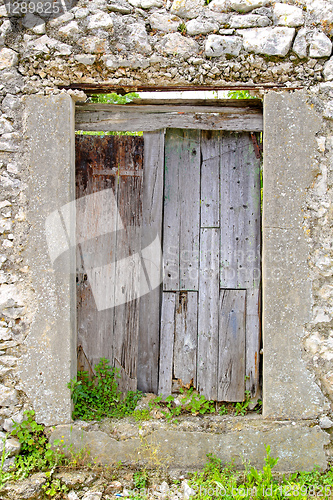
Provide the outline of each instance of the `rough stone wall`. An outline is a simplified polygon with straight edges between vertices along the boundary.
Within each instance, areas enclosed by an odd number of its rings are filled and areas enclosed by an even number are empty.
[[[332,187],[333,159],[333,62],[332,52],[333,18],[332,2],[328,0],[308,0],[303,2],[271,3],[265,0],[213,0],[208,6],[201,0],[79,0],[75,7],[64,15],[46,23],[32,15],[12,23],[7,16],[6,5],[0,6],[0,234],[1,241],[0,266],[0,425],[7,431],[11,426],[11,417],[18,420],[29,403],[20,383],[20,357],[26,352],[25,339],[34,316],[38,311],[38,302],[30,281],[30,271],[25,259],[25,248],[30,225],[26,217],[28,200],[26,194],[29,165],[25,163],[24,110],[24,95],[35,93],[47,94],[60,92],[59,86],[74,83],[107,83],[111,85],[221,85],[241,83],[256,85],[259,92],[264,93],[262,84],[283,84],[287,87],[306,87],[310,103],[323,117],[322,128],[317,138],[317,177],[308,191],[307,204],[304,208],[304,229],[310,241],[309,269],[313,295],[312,321],[306,326],[307,335],[303,340],[304,358],[329,402],[333,406],[333,272],[332,249],[333,234]],[[332,407],[321,420],[322,427],[331,428]]]

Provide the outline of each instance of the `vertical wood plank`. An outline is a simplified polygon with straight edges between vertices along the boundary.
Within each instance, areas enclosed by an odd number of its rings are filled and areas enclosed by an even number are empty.
[[[159,376],[159,394],[165,397],[171,394],[172,383],[173,355],[175,328],[175,317],[176,293],[172,292],[164,292],[162,295],[161,322],[160,333],[160,353]]]
[[[201,227],[219,227],[220,211],[220,142],[221,135],[220,131],[201,131],[201,156],[202,160],[201,169]]]
[[[183,139],[181,145],[181,161],[179,165],[179,189],[180,211],[180,270],[179,274],[180,278],[180,290],[188,290],[197,291],[199,278],[199,239],[200,217],[200,164],[201,160],[200,147],[200,131],[196,130],[183,130]]]
[[[259,380],[260,340],[261,342],[260,333],[260,289],[256,288],[251,290],[247,290],[246,294],[246,376],[248,377],[246,381],[246,390],[250,391],[250,396],[255,402],[261,395]]]
[[[153,262],[145,258],[144,263],[148,279],[151,279],[151,291],[140,298],[139,340],[138,345],[138,389],[144,392],[150,392],[157,393],[158,389],[159,330],[160,326],[160,298],[161,292],[160,287],[152,283],[154,277],[161,283],[162,265],[161,248]],[[144,134],[144,162],[143,185],[143,206],[141,247],[144,251],[158,236],[158,245],[161,245],[163,197],[164,155],[164,130]],[[156,270],[156,262],[160,268]]]
[[[163,260],[164,264],[163,287],[163,291],[175,291],[179,290],[180,281],[179,280],[179,266],[180,250],[179,246],[180,228],[180,214],[179,191],[179,171],[181,160],[181,140],[183,135],[181,130],[175,129],[167,129],[165,139],[165,168],[164,191],[164,208],[163,231]]]
[[[223,401],[231,401],[235,402],[244,400],[245,381],[245,322],[246,290],[220,290],[220,308],[219,347],[218,389],[218,400]]]
[[[119,389],[136,390],[137,384],[137,366],[138,348],[139,314],[141,267],[140,253],[141,249],[142,203],[142,176],[137,174],[143,171],[143,138],[132,136],[119,136],[117,143],[118,147],[117,166],[119,171],[133,172],[133,175],[118,175],[117,180],[117,200],[118,208],[124,229],[117,232],[115,275],[115,301],[117,305],[114,309],[113,344],[113,353],[114,363],[120,370],[121,378],[119,384]]]
[[[175,379],[180,379],[183,385],[192,383],[196,387],[197,369],[197,318],[198,296],[197,292],[179,292],[176,297],[175,320],[175,335],[173,357],[174,361],[173,374]]]
[[[200,270],[199,289],[198,312],[198,362],[197,387],[202,394],[207,398],[216,400],[218,395],[217,388],[217,382],[219,343],[219,230],[214,228],[202,228],[200,236]]]
[[[249,134],[245,133],[235,134],[224,133],[222,139],[221,162],[221,273],[220,288],[258,288],[260,281],[260,162],[255,156],[252,142]]]
[[[100,276],[95,275],[92,267],[109,263],[112,267],[115,257],[115,232],[119,219],[110,215],[111,227],[105,224],[106,215],[105,208],[100,205],[106,190],[111,190],[114,194],[116,187],[115,178],[104,175],[94,175],[104,168],[104,164],[111,165],[114,155],[114,137],[86,136],[76,136],[76,197],[77,201],[76,220],[77,239],[81,242],[77,247],[77,260],[79,264],[77,278],[77,325],[78,345],[82,347],[88,362],[92,368],[98,363],[101,357],[106,357],[113,364],[113,352],[112,335],[114,311],[110,309],[97,310],[92,289],[99,293],[101,286],[103,289],[101,295],[109,297],[114,295],[114,282],[101,282]],[[99,196],[91,197],[94,193]]]

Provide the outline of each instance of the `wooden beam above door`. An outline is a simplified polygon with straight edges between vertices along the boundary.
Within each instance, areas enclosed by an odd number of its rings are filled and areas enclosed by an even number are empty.
[[[259,99],[237,100],[226,99],[222,100],[179,100],[175,102],[168,100],[142,100],[124,105],[104,104],[76,104],[76,130],[93,131],[152,131],[164,128],[178,128],[189,129],[261,132],[263,130],[262,103]]]

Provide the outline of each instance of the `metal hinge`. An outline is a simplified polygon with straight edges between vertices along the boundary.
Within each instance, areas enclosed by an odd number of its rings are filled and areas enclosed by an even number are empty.
[[[263,150],[262,144],[258,144],[257,138],[255,134],[252,132],[250,133],[253,144],[255,153],[257,159],[261,159]]]

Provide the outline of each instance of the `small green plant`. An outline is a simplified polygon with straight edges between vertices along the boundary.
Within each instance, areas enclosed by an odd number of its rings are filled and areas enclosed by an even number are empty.
[[[219,414],[222,415],[220,416],[228,414],[228,410],[226,406],[224,405],[222,405],[219,410]]]
[[[132,92],[124,95],[116,94],[118,93],[102,94],[95,94],[90,96],[89,101],[95,103],[102,103],[121,104],[121,105],[129,103],[136,99],[140,98],[139,94],[134,92]]]
[[[130,415],[134,412],[137,403],[142,396],[141,391],[129,391],[124,397],[118,390],[117,378],[119,378],[119,371],[115,368],[110,368],[109,361],[105,358],[101,358],[100,362],[95,367],[95,371],[96,375],[91,379],[88,372],[83,371],[78,373],[78,379],[71,380],[68,386],[70,388],[74,406],[74,410],[72,415],[73,419],[92,420],[99,420],[104,417],[115,417],[119,418]]]
[[[214,402],[206,399],[204,395],[200,395],[194,392],[193,387],[186,392],[184,396],[181,400],[182,405],[184,406],[184,409],[190,412],[195,415],[198,414],[214,413],[216,411],[215,407]],[[183,389],[180,391],[184,393]]]
[[[15,460],[15,478],[25,477],[31,472],[37,470],[46,470],[55,467],[64,461],[64,455],[59,448],[53,448],[61,445],[59,440],[54,441],[52,449],[47,439],[45,432],[44,427],[36,422],[34,417],[36,413],[32,410],[23,412],[26,418],[20,423],[14,422],[14,427],[11,434],[17,438],[21,444],[21,449],[20,453]]]
[[[183,21],[182,23],[180,23],[177,29],[177,31],[181,33],[183,36],[186,35],[187,31],[186,25]]]
[[[56,496],[59,498],[64,498],[64,495],[69,491],[68,487],[64,484],[61,483],[60,479],[56,478],[52,478],[52,471],[47,471],[46,474],[47,479],[46,483],[42,486],[42,488],[47,496],[52,498]]]
[[[227,97],[230,99],[253,99],[256,97],[251,96],[248,90],[239,90],[235,91],[229,91]]]
[[[9,472],[5,472],[4,469],[4,465],[5,461],[9,454],[7,453],[5,448],[7,437],[7,436],[2,439],[2,446],[3,446],[1,454],[0,469],[0,490],[2,489],[4,485],[12,476],[13,475]]]
[[[143,471],[138,471],[134,473],[133,479],[134,487],[138,489],[142,489],[146,487],[148,478],[148,475],[146,470],[141,470]]]
[[[235,416],[240,415],[244,416],[246,413],[248,409],[248,407],[250,403],[250,391],[245,391],[245,401],[241,402],[237,402],[235,406]]]
[[[145,420],[149,420],[153,417],[152,416],[149,409],[148,408],[144,408],[144,409],[134,411],[132,416],[137,422]]]

